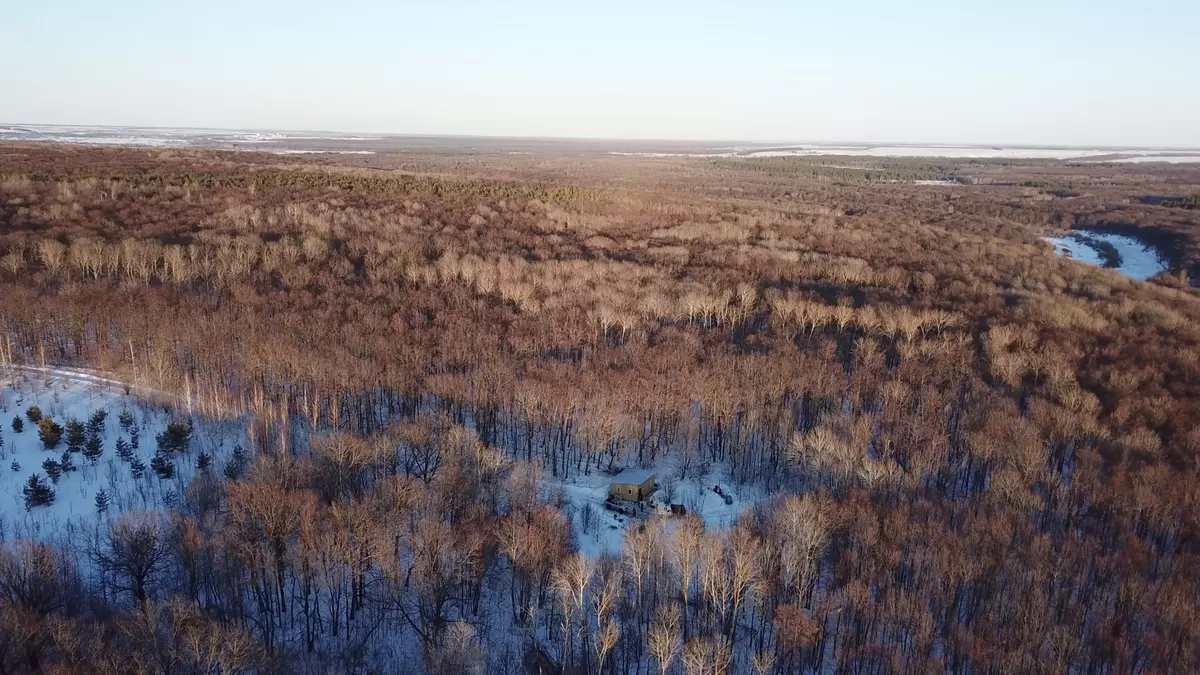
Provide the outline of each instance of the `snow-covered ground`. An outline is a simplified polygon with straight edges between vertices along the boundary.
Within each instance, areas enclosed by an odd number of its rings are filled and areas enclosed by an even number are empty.
[[[1155,163],[1155,162],[1176,164],[1179,163],[1200,163],[1200,154],[1180,154],[1168,155],[1164,154],[1162,155],[1153,155],[1130,157],[1124,157],[1114,160],[1110,160],[1118,163]]]
[[[706,147],[698,144],[679,151],[638,152],[614,151],[608,154],[650,157],[720,157],[743,158],[823,156],[1036,159],[1096,161],[1200,163],[1200,153],[1194,148],[1047,146],[938,144],[818,143],[772,143],[760,142]],[[212,147],[232,149],[242,148],[270,150],[289,141],[325,145],[351,142],[351,149],[299,148],[295,152],[340,152],[346,154],[366,154],[370,150],[360,150],[362,141],[387,140],[387,135],[367,135],[332,132],[237,129],[209,129],[18,124],[0,124],[0,142],[41,142],[152,147]]]
[[[744,511],[766,497],[762,490],[748,486],[734,487],[724,471],[715,466],[702,474],[693,467],[686,477],[680,477],[678,457],[671,457],[652,467],[656,477],[657,490],[642,506],[629,502],[615,502],[627,510],[625,515],[604,507],[613,474],[595,471],[589,474],[576,474],[564,481],[547,478],[544,487],[553,499],[561,489],[565,511],[572,518],[580,551],[592,557],[608,554],[619,555],[626,530],[651,518],[670,518],[670,504],[682,504],[690,513],[697,513],[709,529],[730,527]],[[732,498],[728,505],[723,495],[713,489],[718,486]],[[590,524],[584,510],[590,508],[591,513]]]
[[[1098,232],[1078,231],[1066,236],[1045,238],[1054,246],[1055,253],[1089,264],[1103,266],[1105,261],[1096,248],[1088,243],[1105,242],[1112,245],[1120,255],[1121,259],[1120,265],[1115,268],[1118,272],[1135,279],[1146,280],[1167,269],[1167,265],[1154,249],[1131,237],[1117,234]]]
[[[312,154],[329,154],[352,155],[372,155],[376,152],[367,150],[276,150],[273,154],[291,155]]]
[[[714,149],[710,152],[688,153],[654,153],[614,152],[609,154],[655,157],[673,157],[677,156],[751,158],[830,156],[954,158],[963,159],[1044,159],[1137,162],[1200,162],[1200,155],[1158,148],[1118,148],[994,146],[942,145],[800,144],[767,147],[763,145]]]
[[[47,125],[9,125],[0,125],[0,142],[9,141],[152,147],[217,147],[233,145],[270,145],[292,141],[367,141],[379,138],[358,135],[329,132],[233,130],[211,129]]]
[[[161,479],[150,466],[156,450],[156,438],[172,419],[187,420],[187,412],[177,410],[169,397],[157,396],[86,371],[62,369],[44,371],[1,367],[0,372],[0,427],[0,537],[6,540],[24,536],[66,543],[76,533],[88,531],[97,521],[130,509],[160,509],[177,500],[197,473],[196,461],[202,451],[211,455],[211,469],[218,478],[237,444],[245,445],[243,425],[237,421],[213,421],[192,415],[193,431],[188,450],[173,455],[175,478]],[[95,412],[106,411],[101,440],[102,454],[94,464],[80,452],[70,453],[76,470],[62,474],[57,482],[51,481],[42,464],[47,460],[59,460],[67,449],[66,426],[71,419],[86,424]],[[37,406],[44,416],[52,417],[64,430],[63,438],[54,450],[45,450],[36,425],[26,417],[31,406]],[[52,505],[26,508],[23,490],[31,475],[40,475],[55,492]],[[117,457],[117,439],[129,444],[136,433],[139,447],[133,454],[146,466],[142,478],[133,478],[131,463]],[[110,501],[106,514],[98,513],[95,495],[103,488]],[[132,424],[124,429],[120,417],[124,411],[132,415]],[[14,432],[13,417],[23,420],[23,431]]]

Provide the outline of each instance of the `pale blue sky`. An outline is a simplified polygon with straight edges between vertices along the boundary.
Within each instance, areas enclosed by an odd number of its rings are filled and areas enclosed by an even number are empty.
[[[373,132],[645,138],[1100,144],[1200,145],[1200,0],[1102,0],[814,1],[479,1],[387,2],[383,0],[296,1],[0,0],[0,122],[306,129]]]

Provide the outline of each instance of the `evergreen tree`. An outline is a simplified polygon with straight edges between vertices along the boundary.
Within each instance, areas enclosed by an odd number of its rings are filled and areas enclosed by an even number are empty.
[[[24,425],[24,421],[18,416],[14,416],[11,424],[12,428],[15,433],[19,433],[23,432]]]
[[[208,453],[203,451],[197,456],[196,467],[199,471],[206,471],[210,469],[212,462],[212,456]]]
[[[134,456],[133,451],[129,443],[123,438],[118,438],[116,442],[116,453],[119,459],[123,461],[128,462],[132,460]]]
[[[38,426],[39,436],[44,447],[48,450],[56,448],[60,442],[63,434],[63,429],[51,417],[39,417]]]
[[[99,435],[103,434],[108,413],[102,409],[98,409],[90,417],[87,424],[87,430],[89,434]]]
[[[103,453],[103,449],[101,437],[97,434],[89,434],[83,450],[84,457],[94,465],[96,464]]]
[[[54,483],[57,483],[62,474],[62,470],[60,465],[55,459],[45,459],[42,466],[46,473]]]
[[[14,459],[10,465],[11,470],[15,473],[21,471],[21,466],[18,461]]]
[[[224,470],[224,475],[230,480],[238,480],[243,476],[247,463],[247,458],[244,450],[240,444],[235,446],[230,460],[227,464]]]
[[[110,499],[106,491],[102,488],[95,494],[95,505],[98,513],[106,513],[110,504]]]
[[[68,420],[66,427],[67,447],[72,452],[81,452],[86,443],[86,430],[83,424],[75,420]]]
[[[77,466],[73,464],[72,452],[68,449],[63,452],[60,458],[59,463],[62,472],[67,473],[72,472],[77,470]]]
[[[158,453],[170,454],[179,453],[187,451],[192,432],[190,424],[173,420],[168,423],[165,430],[156,436]]]
[[[41,410],[38,406],[34,405],[27,408],[26,415],[27,419],[32,423],[37,424],[44,418]]]
[[[130,446],[135,452],[139,449],[140,445],[140,437],[136,430],[130,434]]]
[[[175,465],[167,453],[159,452],[152,459],[150,465],[154,472],[158,475],[160,479],[170,479],[174,477],[175,471]]]
[[[146,469],[145,463],[139,458],[135,456],[130,463],[130,469],[131,475],[135,480],[140,479],[145,475]]]
[[[35,474],[30,476],[23,489],[25,505],[27,510],[37,506],[47,506],[53,504],[55,497],[53,490],[49,485],[47,485],[40,475]]]
[[[135,421],[132,412],[127,409],[123,409],[119,415],[118,419],[121,429],[128,433],[131,431],[134,426]]]

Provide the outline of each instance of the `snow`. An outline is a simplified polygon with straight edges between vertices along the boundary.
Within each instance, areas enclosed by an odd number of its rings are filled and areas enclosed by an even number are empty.
[[[563,483],[551,481],[547,484],[553,488],[561,488],[567,504],[567,513],[572,517],[580,551],[592,558],[606,554],[615,555],[619,553],[627,524],[631,518],[606,509],[604,503],[608,496],[608,487],[611,477],[597,473],[578,475]],[[591,509],[594,521],[590,526],[586,526],[583,511],[587,508]]]
[[[1089,245],[1088,241],[1106,242],[1115,247],[1121,257],[1121,263],[1115,270],[1133,279],[1146,280],[1167,269],[1167,265],[1153,249],[1133,237],[1110,233],[1084,231],[1080,230],[1066,236],[1045,238],[1053,245],[1056,254],[1068,257],[1088,264],[1102,266],[1105,260],[1093,246]]]
[[[1023,146],[983,146],[936,144],[926,145],[885,144],[880,145],[839,143],[835,144],[792,144],[764,147],[764,145],[726,148],[721,148],[714,152],[681,153],[639,152],[612,152],[608,154],[649,157],[710,157],[755,158],[832,156],[953,158],[961,159],[1043,159],[1136,162],[1160,161],[1187,162],[1200,161],[1200,155],[1182,154],[1163,154],[1168,150],[1157,148],[1126,148]],[[1108,159],[1115,156],[1122,159]]]
[[[1113,160],[1109,160],[1117,163],[1169,163],[1173,164],[1180,163],[1200,163],[1200,154],[1192,155],[1160,155],[1129,157],[1125,157]]]
[[[625,469],[611,478],[609,482],[634,485],[638,485],[655,476],[655,471],[647,469]]]
[[[155,436],[163,431],[174,413],[169,399],[86,371],[69,369],[5,368],[0,383],[0,421],[4,446],[0,448],[0,537],[8,541],[22,536],[68,543],[77,533],[89,531],[103,519],[131,509],[164,509],[182,494],[196,473],[195,464],[199,452],[209,452],[218,477],[235,444],[246,444],[239,424],[193,418],[194,428],[189,450],[173,457],[177,475],[171,480],[160,479],[149,467],[156,448]],[[35,405],[65,428],[68,419],[86,423],[93,413],[101,409],[108,413],[102,436],[103,455],[94,466],[80,452],[71,455],[77,470],[63,474],[56,484],[50,481],[42,465],[46,459],[58,460],[66,449],[66,436],[53,451],[44,449],[36,426],[25,417],[29,407]],[[125,409],[133,414],[140,443],[136,454],[148,467],[141,480],[131,477],[129,465],[115,456],[116,439],[131,436],[120,426],[119,415]],[[26,510],[22,489],[31,475],[38,474],[53,488],[55,503]],[[98,515],[94,501],[97,492],[103,488],[111,498],[107,514]],[[11,425],[14,415],[24,420],[24,430],[17,434]]]
[[[239,145],[265,145],[291,141],[360,141],[375,140],[379,137],[333,133],[206,129],[56,125],[0,125],[0,142],[7,140],[76,144],[155,147],[235,147]]]
[[[280,150],[278,151],[273,151],[274,154],[289,155],[318,154],[360,155],[374,155],[376,152],[364,150]]]
[[[595,471],[586,474],[576,473],[565,481],[546,477],[543,487],[551,493],[552,501],[555,492],[561,491],[563,509],[572,519],[580,552],[590,556],[619,555],[627,528],[653,518],[670,518],[670,503],[681,504],[691,513],[696,513],[710,530],[731,527],[742,513],[767,496],[761,489],[749,486],[734,487],[723,467],[716,465],[700,468],[693,465],[684,471],[679,456],[670,456],[647,468],[630,467],[614,473]],[[652,474],[656,477],[657,491],[641,504],[619,501],[615,504],[627,512],[622,514],[605,507],[610,483],[615,481],[640,483]],[[584,511],[591,508],[592,524],[585,523]],[[668,493],[673,485],[675,494],[672,502],[668,502]],[[719,494],[713,489],[719,485],[723,494]],[[726,503],[724,495],[729,495],[731,503]]]
[[[1123,149],[1048,147],[998,147],[943,145],[850,145],[831,146],[816,145],[802,145],[752,152],[744,156],[753,157],[785,157],[790,156],[837,155],[889,157],[971,158],[1026,159],[1075,159],[1099,156],[1128,154],[1134,152],[1143,152],[1149,149]]]

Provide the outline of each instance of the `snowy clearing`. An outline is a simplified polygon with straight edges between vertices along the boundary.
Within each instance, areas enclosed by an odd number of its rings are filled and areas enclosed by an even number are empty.
[[[709,529],[720,529],[732,526],[741,514],[766,497],[764,491],[748,486],[735,487],[723,468],[714,465],[703,472],[692,466],[684,477],[677,457],[670,457],[649,468],[656,476],[657,490],[644,504],[619,501],[613,503],[626,511],[622,514],[605,506],[610,483],[620,470],[610,473],[595,471],[589,474],[576,474],[564,481],[546,477],[544,487],[553,503],[561,490],[561,506],[572,519],[580,551],[591,557],[597,557],[604,554],[619,555],[626,530],[652,518],[671,518],[671,504],[681,505],[690,513],[697,513]],[[718,485],[721,489],[721,495],[714,490]]]
[[[1120,262],[1114,269],[1122,274],[1131,278],[1144,281],[1166,270],[1167,265],[1153,248],[1144,244],[1133,237],[1110,233],[1077,231],[1065,236],[1044,238],[1052,244],[1057,255],[1068,257],[1091,265],[1104,266],[1106,262],[1098,247],[1104,244],[1111,245],[1120,256]]]
[[[211,470],[218,475],[238,444],[245,444],[242,425],[235,421],[214,421],[192,416],[193,428],[187,449],[173,454],[174,477],[162,478],[152,469],[157,437],[173,419],[180,422],[189,418],[177,410],[170,400],[91,372],[73,369],[5,369],[0,384],[0,438],[0,536],[7,541],[21,536],[67,543],[78,533],[90,531],[98,521],[124,511],[136,509],[160,509],[173,505],[197,473],[196,463],[202,452],[211,457]],[[93,462],[81,452],[69,450],[69,422],[88,423],[98,411],[105,415],[98,433],[100,454]],[[64,429],[62,437],[52,450],[46,448],[28,411],[35,406]],[[38,476],[53,492],[53,504],[27,508],[24,493],[31,476]],[[75,470],[63,472],[57,481],[51,479],[44,464],[48,461],[60,463],[66,452]],[[98,512],[96,496],[102,489],[110,499],[105,513]],[[118,458],[117,445],[133,445],[135,435],[137,447],[129,450],[129,459]],[[20,432],[14,430],[14,417],[21,420]],[[143,464],[140,478],[133,466]]]

